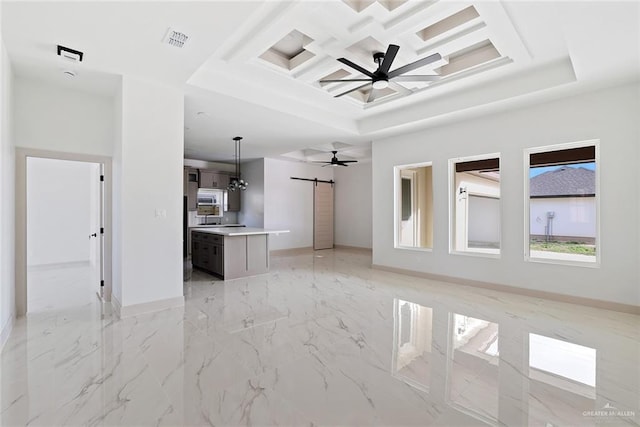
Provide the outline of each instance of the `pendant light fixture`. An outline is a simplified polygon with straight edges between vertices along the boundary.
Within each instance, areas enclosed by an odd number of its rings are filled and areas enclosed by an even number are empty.
[[[235,177],[232,178],[227,188],[230,191],[242,190],[246,190],[249,183],[241,178],[241,165],[240,167],[241,160],[241,156],[240,143],[243,138],[238,136],[233,138],[235,145]]]

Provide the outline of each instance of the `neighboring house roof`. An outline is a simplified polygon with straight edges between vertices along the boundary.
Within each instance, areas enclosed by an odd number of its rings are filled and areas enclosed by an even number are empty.
[[[546,172],[530,179],[530,197],[534,198],[549,197],[576,197],[595,196],[595,171],[579,167],[564,166],[555,170]]]

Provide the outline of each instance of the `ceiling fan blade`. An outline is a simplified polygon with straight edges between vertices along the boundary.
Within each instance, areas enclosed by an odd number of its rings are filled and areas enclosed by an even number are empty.
[[[355,91],[363,88],[372,83],[370,82],[369,82],[365,84],[354,88],[342,93],[335,96],[337,98]]]
[[[355,160],[343,160],[339,161],[339,163],[356,163],[359,161]]]
[[[412,81],[436,81],[440,80],[440,76],[436,75],[401,75],[393,78],[393,81],[400,82],[407,81],[405,82]]]
[[[400,46],[390,44],[384,56],[383,62],[378,70],[380,72],[386,74],[388,73],[393,62],[396,56]]]
[[[340,162],[336,164],[340,166],[348,167],[348,165],[343,163],[344,162]]]
[[[325,83],[344,82],[363,81],[370,81],[372,80],[368,78],[366,79],[351,79],[333,80],[320,80],[319,83]]]
[[[388,76],[390,79],[397,76],[422,67],[439,60],[443,57],[438,53],[436,53],[421,59],[390,72]]]
[[[366,75],[372,78],[374,77],[373,73],[356,64],[349,60],[345,58],[338,58],[338,61],[360,72],[361,73]]]
[[[320,161],[312,161],[310,162],[317,163],[330,163],[332,162]]]
[[[366,102],[369,103],[373,102],[376,98],[376,90],[372,87]]]

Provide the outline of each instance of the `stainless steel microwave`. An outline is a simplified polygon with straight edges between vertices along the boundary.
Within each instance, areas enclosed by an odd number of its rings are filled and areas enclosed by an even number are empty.
[[[222,216],[223,214],[222,206],[223,200],[223,193],[221,190],[211,189],[199,189],[197,195],[197,216]]]

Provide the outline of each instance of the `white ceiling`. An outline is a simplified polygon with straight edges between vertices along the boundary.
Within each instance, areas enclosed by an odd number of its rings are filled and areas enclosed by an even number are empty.
[[[262,1],[158,2],[2,2],[2,37],[17,75],[45,80],[103,94],[115,91],[118,75],[128,74],[185,89],[185,157],[229,161],[233,155],[232,136],[243,135],[243,158],[274,156],[338,142],[366,148],[373,139],[454,120],[638,79],[640,71],[640,6],[638,2],[582,1],[555,2],[531,1],[487,1],[467,2],[411,0],[396,3],[391,11],[378,1],[358,12],[341,0],[305,1]],[[480,65],[486,71],[455,74],[398,99],[365,105],[348,97],[336,98],[316,81],[344,67],[335,59],[344,56],[370,70],[376,69],[366,46],[395,43],[401,46],[393,68],[436,52],[443,54],[443,61],[431,68],[447,63],[447,56],[465,45],[489,38],[500,54],[497,61]],[[479,13],[477,29],[436,43],[426,42],[415,34],[425,27],[471,4]],[[290,71],[261,59],[262,54],[296,29],[308,37],[304,48],[310,58]],[[57,43],[85,52],[84,63],[72,66],[79,75],[74,79],[65,78],[61,71],[70,67],[54,54]],[[182,50],[161,43],[168,26],[191,36]],[[435,70],[417,70],[426,74]]]

